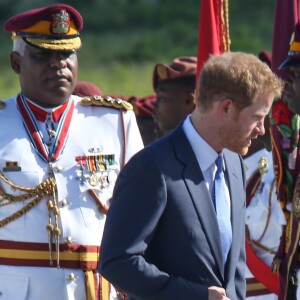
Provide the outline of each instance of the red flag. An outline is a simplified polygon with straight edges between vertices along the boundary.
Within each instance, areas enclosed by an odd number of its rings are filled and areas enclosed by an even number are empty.
[[[225,51],[228,51],[230,42],[229,40],[228,19],[228,0],[202,0],[201,5],[199,19],[198,46],[198,53],[197,74],[199,75],[203,65],[208,58],[210,54],[220,54]]]

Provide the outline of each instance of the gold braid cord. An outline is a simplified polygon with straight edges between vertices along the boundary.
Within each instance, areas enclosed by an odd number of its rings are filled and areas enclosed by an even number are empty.
[[[230,51],[230,45],[231,43],[229,33],[229,0],[221,0],[221,26],[222,42],[223,52],[225,52]]]
[[[33,200],[31,201],[22,208],[11,215],[1,220],[0,221],[0,228],[5,226],[11,222],[22,216],[32,209],[35,206],[46,196],[50,197],[50,196],[54,197],[56,185],[54,178],[49,178],[40,184],[36,188],[32,188],[22,187],[17,185],[12,182],[0,171],[0,179],[2,180],[14,189],[23,192],[23,194],[19,196],[14,196],[5,192],[0,184],[0,208],[3,206],[31,199]]]

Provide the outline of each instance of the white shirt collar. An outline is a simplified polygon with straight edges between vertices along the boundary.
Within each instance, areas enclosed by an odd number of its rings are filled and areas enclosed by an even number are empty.
[[[215,161],[218,155],[218,153],[203,139],[195,129],[191,121],[191,115],[189,115],[185,120],[183,124],[183,129],[191,145],[196,157],[202,171],[204,173],[215,164]]]

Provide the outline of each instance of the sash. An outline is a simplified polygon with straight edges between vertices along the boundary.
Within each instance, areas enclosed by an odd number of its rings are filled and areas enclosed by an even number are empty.
[[[261,182],[262,177],[261,173],[257,168],[256,170],[252,175],[247,182],[246,187],[246,206],[247,208],[259,187]]]
[[[63,244],[59,246],[60,248],[60,267],[82,269],[85,275],[85,281],[87,300],[109,300],[110,289],[110,285],[108,281],[97,273],[100,247],[91,245]],[[49,245],[45,243],[16,242],[0,240],[0,264],[4,265],[19,266],[46,267],[56,267],[55,263],[51,266],[49,262]],[[56,257],[54,253],[54,261]]]
[[[249,297],[266,295],[270,294],[270,291],[260,282],[255,278],[246,278],[247,289],[246,292],[246,297]]]
[[[260,259],[253,250],[249,241],[246,238],[246,249],[247,265],[249,269],[254,276],[260,284],[261,283],[268,291],[268,293],[271,293],[278,294],[279,284],[279,277],[277,273],[272,273],[271,268]],[[256,285],[255,289],[252,285],[251,291],[256,293],[260,290],[262,289],[261,286]],[[248,293],[248,283],[247,281],[247,295]],[[268,294],[265,291],[264,294]]]

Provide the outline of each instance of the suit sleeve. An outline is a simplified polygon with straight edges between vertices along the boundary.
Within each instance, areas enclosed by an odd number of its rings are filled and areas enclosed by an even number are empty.
[[[245,299],[246,297],[246,282],[245,275],[246,258],[245,251],[245,243],[242,244],[237,267],[237,268],[235,276],[235,280],[236,288],[237,299]],[[245,235],[243,235],[244,237],[243,242],[245,239]]]
[[[131,159],[120,174],[116,184],[110,208],[108,213],[101,247],[100,260],[100,273],[118,288],[125,291],[135,299],[153,299],[157,300],[164,299],[190,300],[197,299],[208,299],[208,288],[180,277],[175,278],[160,270],[154,265],[146,261],[143,255],[156,230],[167,203],[167,191],[164,177],[160,169],[155,162],[148,158],[143,151]]]

